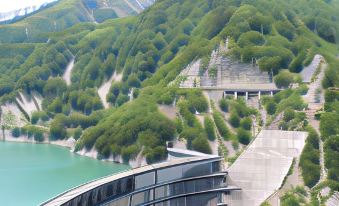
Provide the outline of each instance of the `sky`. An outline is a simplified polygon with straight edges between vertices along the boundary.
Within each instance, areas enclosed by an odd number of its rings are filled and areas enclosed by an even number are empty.
[[[40,5],[46,2],[51,2],[55,0],[0,0],[0,13],[8,12],[19,9],[24,8],[35,5]]]

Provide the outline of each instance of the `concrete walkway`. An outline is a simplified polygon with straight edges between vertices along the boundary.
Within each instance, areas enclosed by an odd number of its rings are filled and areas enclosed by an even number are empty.
[[[228,181],[230,185],[235,185],[242,188],[241,199],[239,196],[235,197],[231,195],[228,203],[233,206],[258,206],[276,191],[280,188],[292,164],[294,158],[300,155],[304,146],[307,133],[305,132],[286,131],[274,130],[262,130],[254,141],[249,146],[243,154],[228,168],[229,176]]]
[[[315,120],[315,115],[318,110],[322,109],[324,102],[325,102],[324,97],[324,90],[322,87],[322,79],[324,78],[325,72],[325,71],[328,66],[328,65],[324,63],[322,64],[321,65],[321,70],[320,72],[313,82],[309,84],[309,89],[307,93],[303,98],[306,103],[308,103],[308,108],[306,111],[306,115],[308,119],[311,126],[320,134],[320,124],[319,120]],[[327,172],[325,167],[324,160],[323,142],[321,138],[319,138],[320,161],[321,170],[319,182],[316,185],[325,180],[326,180],[327,176]]]
[[[311,63],[303,69],[300,73],[301,76],[303,80],[303,82],[308,83],[310,83],[314,74],[321,63],[321,62],[323,59],[324,58],[320,55],[319,54],[315,55]]]

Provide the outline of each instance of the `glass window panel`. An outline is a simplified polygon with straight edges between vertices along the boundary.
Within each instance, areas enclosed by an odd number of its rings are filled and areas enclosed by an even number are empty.
[[[215,177],[214,180],[214,188],[217,188],[222,186],[224,178],[222,177]]]
[[[184,193],[184,183],[182,182],[178,182],[180,183],[175,183],[170,185],[170,195],[176,195]]]
[[[166,186],[163,186],[155,188],[155,199],[163,198],[163,197],[167,196],[168,189],[168,185],[164,185]]]
[[[215,193],[211,193],[209,194],[204,194],[189,196],[186,199],[186,203],[187,205],[202,206],[213,206],[217,205],[209,204],[215,201],[217,197]]]
[[[217,172],[221,171],[221,168],[220,161],[216,161],[218,162],[213,162],[212,165],[212,172]]]
[[[155,204],[155,206],[169,206],[169,201],[166,201],[162,202]]]
[[[213,163],[195,163],[193,164],[185,165],[183,169],[183,177],[192,177],[197,176],[206,175],[211,173],[211,164]]]
[[[149,172],[151,173],[147,173],[140,175],[135,176],[135,189],[137,189],[148,186],[155,184],[155,172]]]
[[[185,203],[185,199],[183,196],[182,198],[178,198],[170,200],[169,203],[170,206],[185,206],[186,204]]]
[[[125,206],[129,205],[129,197],[124,197],[126,198],[122,198],[113,202],[110,203],[106,206]]]
[[[183,166],[175,166],[177,167],[172,167],[164,169],[158,170],[157,175],[158,173],[158,183],[160,183],[165,182],[182,178],[183,168]]]
[[[213,188],[213,179],[211,178],[206,178],[204,179],[199,179],[195,181],[195,190],[196,192],[201,191],[208,190],[212,188]]]
[[[188,181],[184,183],[185,185],[185,193],[191,193],[195,191],[195,181],[193,180],[189,181]]]
[[[133,206],[148,202],[149,200],[150,202],[150,191],[144,191],[146,192],[141,192],[133,195],[132,197],[132,201],[131,205]]]

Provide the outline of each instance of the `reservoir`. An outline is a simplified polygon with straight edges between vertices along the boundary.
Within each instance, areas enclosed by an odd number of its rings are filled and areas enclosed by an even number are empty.
[[[52,145],[44,144],[28,144],[20,143],[0,142],[0,201],[1,205],[14,206],[35,206],[69,189],[92,180],[109,175],[130,169],[130,167],[126,165],[109,162],[105,162],[85,157],[69,152],[68,149]]]

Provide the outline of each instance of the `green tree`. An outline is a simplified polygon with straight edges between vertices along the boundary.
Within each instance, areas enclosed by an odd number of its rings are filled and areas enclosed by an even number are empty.
[[[44,140],[44,135],[42,131],[38,130],[36,132],[35,130],[34,136],[34,140],[38,142],[43,142]]]
[[[52,140],[63,139],[65,138],[67,133],[65,127],[64,123],[66,119],[66,118],[63,114],[59,114],[55,116],[55,117],[51,123],[50,130],[50,136]]]
[[[246,130],[251,130],[252,126],[252,119],[250,117],[246,117],[242,119],[240,123],[241,127]]]
[[[288,122],[295,118],[296,115],[294,110],[290,108],[289,108],[285,110],[283,118],[285,122]]]
[[[213,120],[209,117],[206,116],[204,119],[204,125],[207,135],[208,139],[212,141],[214,141],[216,138],[215,130],[214,128],[214,124]]]
[[[67,90],[67,86],[65,81],[62,78],[58,77],[57,78],[53,78],[49,79],[43,89],[43,91],[44,95],[50,97],[54,97],[59,96]]]
[[[221,136],[225,139],[230,139],[231,135],[231,131],[230,133],[229,129],[225,123],[221,113],[216,111],[214,111],[213,114],[213,118],[217,128]]]
[[[222,111],[224,112],[228,112],[229,108],[229,104],[226,99],[221,99],[219,102],[219,106]]]
[[[294,78],[293,74],[289,73],[291,72],[285,71],[280,71],[278,75],[275,76],[274,81],[277,87],[280,88],[286,88],[292,83]]]
[[[11,132],[13,137],[19,137],[21,134],[20,128],[18,127],[14,127]]]
[[[268,102],[266,106],[266,110],[268,114],[272,115],[276,112],[277,106],[277,104],[275,102],[271,101],[269,102]]]
[[[331,135],[335,135],[339,134],[339,128],[334,125],[339,125],[339,118],[338,114],[334,113],[325,113],[321,115],[320,128],[320,130],[322,138],[327,138],[331,136]]]
[[[232,112],[230,118],[229,117],[229,122],[234,128],[238,128],[240,125],[240,117],[234,112]]]
[[[237,130],[237,134],[239,142],[245,145],[248,145],[250,143],[251,139],[251,133],[247,131],[242,128],[240,128]]]
[[[192,148],[197,151],[200,152],[208,154],[211,154],[212,152],[209,144],[207,139],[202,137],[198,137],[194,139],[192,143]]]
[[[136,74],[131,74],[133,75],[129,75],[128,80],[127,79],[128,84],[130,87],[134,87],[139,88],[141,85],[141,83]]]

